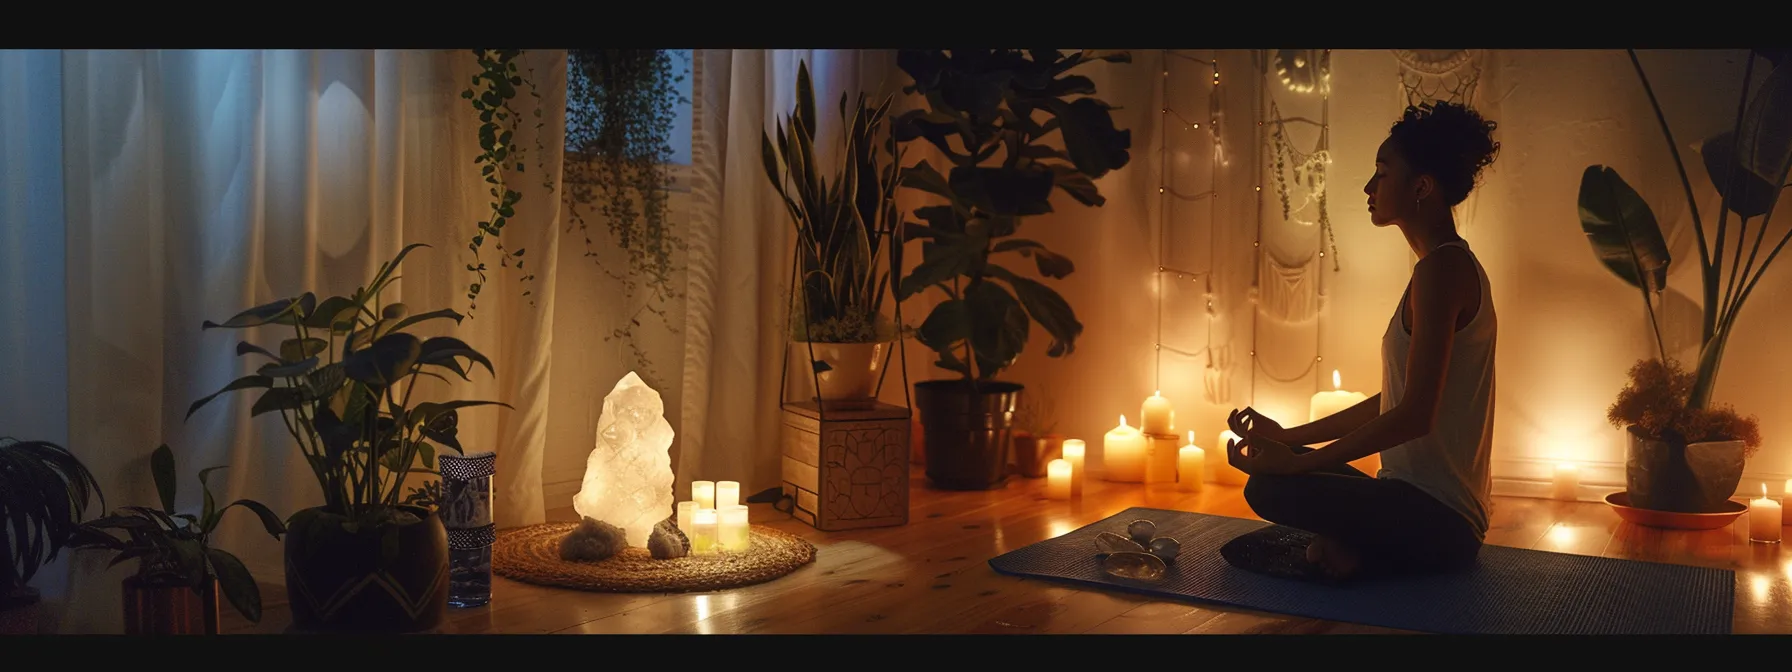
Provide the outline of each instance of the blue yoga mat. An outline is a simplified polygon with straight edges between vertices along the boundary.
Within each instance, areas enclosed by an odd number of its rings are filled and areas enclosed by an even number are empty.
[[[1423,632],[1450,634],[1730,634],[1732,627],[1735,574],[1729,570],[1614,559],[1489,545],[1482,548],[1477,567],[1458,573],[1364,581],[1335,586],[1267,576],[1235,568],[1222,559],[1219,549],[1237,536],[1269,526],[1261,521],[1159,509],[1133,508],[1064,535],[1017,549],[989,561],[993,570],[1008,575],[1061,580],[1167,598],[1190,599],[1279,614]],[[1101,570],[1094,538],[1102,531],[1126,536],[1126,525],[1139,518],[1155,522],[1158,535],[1179,540],[1182,551],[1162,581],[1149,583],[1112,577]]]

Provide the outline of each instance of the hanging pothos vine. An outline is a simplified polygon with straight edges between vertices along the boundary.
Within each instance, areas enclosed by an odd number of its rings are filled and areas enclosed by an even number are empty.
[[[522,198],[522,193],[508,187],[509,173],[525,174],[525,148],[513,143],[522,118],[510,103],[524,90],[538,102],[533,106],[535,147],[539,156],[545,153],[541,144],[543,122],[539,96],[531,80],[522,76],[517,64],[523,50],[496,50],[478,49],[472,51],[481,70],[472,77],[472,86],[461,93],[469,101],[481,120],[477,133],[482,152],[476,158],[483,180],[490,185],[489,213],[484,215],[468,245],[474,257],[466,268],[477,277],[468,287],[469,317],[477,307],[477,298],[488,281],[488,266],[481,254],[487,237],[491,236],[500,267],[509,267],[514,261],[524,283],[535,279],[524,267],[525,248],[508,249],[502,243],[501,234]],[[554,190],[551,171],[541,170],[545,187],[550,193]],[[523,296],[532,297],[532,290],[524,289]]]
[[[679,95],[676,87],[684,78],[689,63],[678,64],[671,49],[592,49],[568,51],[565,186],[564,202],[569,214],[568,233],[575,227],[583,234],[587,257],[623,286],[630,297],[645,289],[649,299],[605,340],[623,340],[632,351],[638,369],[654,380],[653,367],[634,336],[643,312],[657,316],[671,333],[679,331],[668,322],[665,304],[684,295],[673,281],[680,267],[678,254],[687,246],[668,220],[670,140],[678,105],[690,102]],[[608,268],[594,247],[588,217],[602,218],[613,242],[626,255],[627,268]]]

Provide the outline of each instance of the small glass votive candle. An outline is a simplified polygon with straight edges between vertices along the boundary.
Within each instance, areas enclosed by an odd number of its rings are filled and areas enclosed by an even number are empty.
[[[718,513],[716,509],[710,508],[699,508],[693,512],[692,529],[688,536],[691,544],[691,553],[698,555],[711,554],[717,552],[718,534]]]
[[[736,505],[727,508],[719,509],[718,540],[722,549],[735,552],[743,552],[750,548],[750,529],[747,506]]]
[[[740,484],[735,481],[720,481],[715,484],[715,502],[714,506],[719,512],[723,512],[734,506],[739,505]]]
[[[676,510],[676,525],[681,532],[685,534],[688,540],[689,535],[693,532],[694,514],[697,509],[697,505],[695,501],[683,501],[677,503]]]

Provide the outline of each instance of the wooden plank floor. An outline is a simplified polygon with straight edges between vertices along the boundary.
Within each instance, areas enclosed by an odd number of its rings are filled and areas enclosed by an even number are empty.
[[[711,593],[616,595],[564,590],[495,579],[493,604],[478,609],[453,610],[445,631],[457,633],[623,633],[943,633],[1112,634],[1237,633],[1401,634],[1389,629],[1158,600],[998,575],[987,566],[988,558],[1067,532],[1136,505],[1253,518],[1239,488],[1208,485],[1201,493],[1180,493],[1167,485],[1151,487],[1090,481],[1081,502],[1044,501],[1044,479],[1012,479],[1004,489],[982,492],[948,492],[929,489],[919,468],[912,477],[911,520],[908,526],[837,533],[822,533],[764,505],[752,505],[752,522],[800,535],[818,546],[817,562],[767,584]],[[1495,497],[1488,544],[1619,558],[1736,569],[1735,628],[1736,633],[1792,633],[1792,551],[1747,541],[1746,515],[1729,528],[1704,532],[1664,531],[1625,524],[1603,503]],[[226,608],[226,632],[281,633],[290,621],[283,587],[264,586],[265,613],[262,623],[251,625]],[[576,520],[571,508],[550,513],[554,520]]]

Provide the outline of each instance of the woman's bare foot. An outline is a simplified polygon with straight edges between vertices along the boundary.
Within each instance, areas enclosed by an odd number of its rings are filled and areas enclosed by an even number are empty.
[[[1355,574],[1360,567],[1361,557],[1353,550],[1323,536],[1316,536],[1307,548],[1307,560],[1319,566],[1330,577],[1336,579],[1345,579]]]

